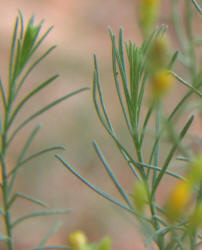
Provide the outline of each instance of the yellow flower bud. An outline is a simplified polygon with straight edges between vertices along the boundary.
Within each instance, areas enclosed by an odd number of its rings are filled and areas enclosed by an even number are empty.
[[[171,45],[170,44],[170,40],[168,36],[167,35],[163,35],[163,36],[158,37],[153,43],[150,50],[148,57],[149,62],[149,66],[151,73],[159,70],[166,67],[168,63],[168,57],[170,53],[170,49]]]
[[[194,159],[190,165],[188,173],[188,177],[187,178],[194,184],[195,184],[201,181],[202,179],[202,155],[197,156],[195,159]]]
[[[181,214],[185,209],[187,205],[190,200],[192,191],[192,187],[191,183],[187,181],[181,180],[181,181],[177,183],[177,184],[172,191],[168,199],[168,201],[166,205],[167,215],[170,221],[174,221],[179,218],[179,217]]]
[[[144,210],[146,204],[148,200],[148,196],[147,189],[145,183],[141,182],[137,181],[139,182],[136,182],[133,188],[132,195],[132,196],[134,200],[134,204],[137,210],[142,213]]]
[[[163,95],[168,92],[168,90],[172,87],[173,83],[173,78],[171,74],[166,70],[161,70],[159,71],[158,71],[153,75],[151,80],[151,84],[153,95],[154,98],[158,98],[162,96]]]
[[[159,0],[140,0],[139,6],[139,10],[138,12],[139,16],[139,20],[140,26],[145,36],[146,35],[147,35],[153,27],[156,22],[158,15]]]
[[[82,248],[84,248],[87,244],[87,239],[84,233],[83,232],[78,230],[79,231],[76,231],[70,234],[68,238],[70,246],[74,249],[72,250],[82,250]]]

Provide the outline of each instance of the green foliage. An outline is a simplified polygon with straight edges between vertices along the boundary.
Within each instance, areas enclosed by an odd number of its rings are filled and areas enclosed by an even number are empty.
[[[93,102],[99,119],[105,130],[119,150],[120,154],[126,162],[129,170],[134,176],[134,183],[144,183],[144,199],[137,194],[138,189],[131,193],[131,198],[127,193],[104,157],[96,142],[92,143],[96,152],[114,185],[122,198],[121,202],[90,183],[84,178],[57,154],[56,156],[66,168],[95,192],[127,211],[135,215],[147,237],[145,244],[148,248],[152,242],[159,249],[197,249],[202,242],[199,229],[200,223],[195,222],[201,218],[201,208],[200,204],[202,191],[201,180],[193,184],[190,173],[182,176],[177,172],[168,169],[174,159],[182,160],[188,163],[196,157],[192,149],[188,148],[184,141],[194,120],[194,115],[184,116],[184,111],[190,106],[186,103],[192,96],[200,102],[202,81],[201,80],[201,69],[197,68],[195,36],[193,32],[193,14],[198,10],[201,14],[201,9],[197,2],[186,0],[185,13],[186,23],[183,22],[179,1],[173,0],[171,4],[172,10],[172,20],[176,36],[179,42],[181,50],[175,50],[171,53],[163,49],[153,51],[159,39],[167,39],[165,35],[167,28],[163,25],[154,29],[143,41],[142,45],[138,46],[130,40],[124,43],[122,28],[117,40],[111,29],[109,29],[112,45],[112,64],[114,84],[127,130],[134,147],[133,149],[126,147],[115,130],[104,102],[97,58],[94,54],[93,95]],[[164,95],[155,95],[159,88],[164,88],[171,76],[186,89],[183,97],[177,100],[173,109],[167,113],[164,110]],[[157,193],[160,184],[164,181],[165,175],[169,175],[178,179],[178,183],[171,193],[166,204],[160,207],[157,197]],[[182,63],[186,70],[187,80],[173,71],[175,63]],[[160,162],[161,144],[166,139],[171,143]],[[145,152],[148,146],[145,139],[149,129],[152,134],[151,143],[151,150],[146,157]],[[169,220],[169,209],[176,207],[182,213],[172,217],[172,221]],[[154,68],[157,74],[163,70],[166,74],[160,74],[160,80],[154,77]],[[196,209],[187,207],[191,198]],[[147,88],[149,94],[153,94],[150,102],[145,94]],[[176,126],[176,120],[183,118],[184,119],[180,126]],[[143,111],[144,103],[150,104],[146,106],[146,115]],[[149,91],[153,84],[155,85],[154,92]],[[154,128],[149,124],[153,124],[152,118],[155,122]],[[158,59],[163,59],[163,63],[159,63]],[[190,234],[190,225],[194,228]],[[141,206],[137,207],[138,201]],[[148,4],[153,1],[144,2]],[[146,30],[142,30],[144,35]],[[146,206],[145,212],[142,210]]]
[[[20,124],[16,126],[15,122],[16,118],[28,101],[42,90],[51,84],[59,75],[54,75],[47,80],[32,88],[32,89],[22,100],[17,102],[16,99],[21,89],[32,72],[45,57],[51,53],[55,46],[53,46],[40,56],[33,62],[31,59],[52,28],[50,28],[38,39],[43,21],[38,25],[34,25],[34,17],[32,16],[27,25],[25,32],[24,31],[24,23],[22,13],[19,11],[19,17],[16,18],[13,34],[10,59],[9,64],[9,77],[7,87],[0,80],[0,91],[2,104],[0,116],[0,135],[1,149],[0,153],[1,173],[1,179],[0,188],[2,189],[1,206],[0,210],[4,221],[5,229],[5,235],[0,234],[0,241],[4,241],[8,250],[14,250],[13,231],[16,226],[22,222],[33,217],[40,216],[69,213],[69,210],[52,210],[43,202],[27,194],[17,192],[14,185],[20,169],[27,163],[33,159],[42,155],[45,153],[60,150],[64,150],[64,147],[56,145],[39,151],[31,155],[27,155],[27,152],[33,140],[39,131],[41,126],[37,125],[29,135],[19,155],[15,164],[9,172],[8,167],[8,151],[15,138],[24,127],[34,119],[54,106],[72,96],[87,89],[87,88],[80,89],[64,96],[50,103],[33,113],[29,114],[28,118],[20,122]],[[20,197],[22,201],[25,200],[35,205],[41,206],[45,209],[41,211],[34,212],[13,220],[11,208]],[[43,239],[37,249],[68,249],[68,246],[45,246],[49,238],[59,225],[58,223]]]
[[[167,27],[163,25],[152,29],[157,20],[160,1],[154,0],[145,0],[140,3],[139,21],[144,38],[141,46],[131,41],[124,42],[122,29],[120,29],[118,40],[110,28],[109,30],[112,46],[112,75],[114,79],[114,87],[120,103],[120,108],[133,148],[125,146],[114,127],[105,104],[103,96],[97,57],[94,55],[93,89],[92,87],[93,101],[98,117],[106,132],[117,147],[121,156],[125,161],[129,171],[133,174],[135,184],[131,185],[131,192],[128,194],[105,158],[98,144],[94,141],[93,145],[96,153],[116,189],[122,197],[121,202],[90,183],[76,171],[56,153],[56,158],[79,179],[98,194],[136,217],[146,237],[145,245],[149,247],[152,241],[157,248],[163,250],[176,249],[188,249],[195,250],[202,244],[200,232],[202,213],[202,202],[201,155],[197,156],[194,151],[187,147],[184,141],[194,120],[194,115],[185,116],[184,112],[196,108],[201,115],[201,102],[202,70],[197,66],[196,47],[201,45],[201,38],[195,36],[193,26],[193,18],[195,13],[202,14],[202,9],[196,0],[185,0],[185,23],[178,0],[171,0],[171,20],[173,24],[175,34],[180,46],[179,50],[174,49],[172,54],[165,46]],[[39,109],[17,124],[16,119],[22,110],[29,101],[58,78],[57,73],[34,87],[21,100],[17,99],[24,85],[35,68],[54,50],[55,46],[50,47],[34,61],[31,60],[53,27],[40,36],[43,21],[36,25],[32,16],[24,29],[23,15],[20,11],[15,22],[11,47],[7,83],[0,82],[1,107],[0,112],[0,172],[1,176],[0,187],[2,191],[0,213],[4,222],[4,233],[0,233],[0,239],[8,250],[14,250],[13,231],[18,225],[27,220],[35,217],[69,213],[69,209],[59,210],[52,210],[42,201],[29,195],[17,191],[15,187],[16,180],[24,165],[37,157],[49,152],[66,149],[61,146],[52,146],[28,155],[29,148],[40,129],[41,125],[37,125],[30,133],[12,168],[8,171],[9,148],[21,131],[36,118],[56,105],[74,95],[88,89],[83,88],[63,96]],[[57,222],[32,250],[47,249],[102,250],[111,250],[111,240],[107,237],[96,243],[88,243],[84,234],[78,231],[70,236],[71,246],[48,246],[47,242],[59,227],[62,222]],[[171,77],[184,87],[185,93],[181,99],[177,100],[173,110],[166,113],[164,109],[164,98],[171,85]],[[178,183],[173,189],[164,205],[160,206],[157,197],[159,186],[164,180],[165,174],[177,179]],[[27,214],[13,220],[12,211],[13,206],[19,198],[42,208],[41,210]],[[190,168],[182,177],[178,172],[168,169],[174,159],[185,161]],[[173,70],[175,63],[181,63],[186,71],[186,78]],[[160,161],[161,144],[166,138],[171,144]],[[146,156],[145,151],[148,145],[146,139],[149,130],[151,135],[151,150]],[[175,122],[183,117],[183,124],[177,127]],[[189,106],[188,102],[192,96],[197,100]],[[142,111],[144,103],[148,104],[145,109],[146,113]],[[146,95],[146,90],[150,93],[149,100]],[[193,207],[188,206],[191,200]],[[150,126],[154,120],[154,127]]]

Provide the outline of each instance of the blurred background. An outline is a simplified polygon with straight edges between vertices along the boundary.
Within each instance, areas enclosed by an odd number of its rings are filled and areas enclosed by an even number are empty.
[[[142,40],[136,19],[137,13],[137,1],[133,0],[105,0],[101,1],[97,0],[29,0],[1,1],[0,44],[0,73],[5,87],[7,83],[9,50],[14,22],[19,9],[23,12],[25,24],[33,13],[36,24],[45,19],[42,31],[46,30],[53,24],[53,29],[37,53],[41,53],[54,44],[58,46],[38,68],[34,71],[24,87],[19,99],[32,88],[56,73],[60,74],[59,78],[44,91],[37,96],[20,112],[16,125],[21,119],[25,119],[32,112],[61,96],[83,87],[92,85],[93,60],[93,53],[97,53],[105,102],[114,125],[124,143],[129,146],[127,132],[122,122],[121,110],[115,93],[111,70],[111,44],[108,32],[108,26],[112,27],[113,32],[117,34],[121,25],[124,31],[124,40],[130,39],[140,45]],[[36,246],[57,220],[64,222],[62,226],[49,241],[49,244],[67,244],[68,233],[78,229],[85,231],[90,241],[97,241],[107,235],[113,240],[113,250],[144,250],[144,242],[138,230],[138,226],[132,216],[118,208],[96,194],[78,180],[57,161],[52,152],[29,163],[21,170],[16,183],[16,190],[35,197],[45,202],[53,209],[72,209],[71,213],[66,215],[35,218],[21,224],[16,229],[14,235],[17,249],[25,250]],[[65,160],[83,176],[98,187],[120,200],[121,199],[107,175],[92,146],[92,142],[96,140],[110,165],[129,194],[134,180],[125,162],[121,159],[117,150],[100,124],[92,103],[92,91],[88,90],[75,96],[60,104],[38,118],[21,133],[17,138],[9,153],[9,167],[12,168],[17,156],[22,148],[26,139],[30,132],[40,121],[43,125],[29,151],[30,154],[53,145],[63,145],[68,149],[60,153]],[[14,218],[33,211],[38,211],[40,208],[25,201],[18,200],[13,207]],[[169,1],[162,1],[160,22],[170,25],[168,17],[170,12]],[[184,88],[176,87],[176,93],[183,95]],[[194,130],[200,129],[200,122],[194,124]],[[166,193],[167,179],[161,192]],[[174,47],[178,47],[177,42],[173,39]],[[172,25],[168,30],[172,37]],[[5,249],[2,244],[1,249]]]

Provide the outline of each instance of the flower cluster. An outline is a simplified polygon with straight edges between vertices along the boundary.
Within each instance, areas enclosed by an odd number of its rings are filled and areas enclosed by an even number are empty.
[[[173,78],[171,74],[169,72],[167,68],[168,64],[168,58],[170,51],[170,44],[168,36],[164,35],[165,36],[158,37],[154,42],[149,53],[148,58],[148,69],[150,77],[151,86],[152,92],[152,96],[154,100],[158,99],[166,94],[172,86],[173,84]]]

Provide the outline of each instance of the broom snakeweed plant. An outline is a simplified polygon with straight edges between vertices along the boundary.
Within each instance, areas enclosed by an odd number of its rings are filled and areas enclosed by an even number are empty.
[[[112,45],[112,65],[115,87],[129,135],[134,146],[135,153],[131,153],[132,148],[126,148],[121,141],[113,126],[104,103],[96,55],[94,55],[93,101],[98,117],[104,128],[117,147],[121,155],[134,175],[135,184],[132,189],[130,197],[124,189],[110,167],[96,142],[93,145],[97,154],[108,174],[121,196],[123,201],[119,201],[90,183],[76,171],[58,154],[56,156],[68,170],[89,187],[103,197],[134,215],[142,226],[146,237],[145,245],[149,247],[153,241],[153,246],[161,250],[178,249],[198,249],[202,242],[202,236],[200,232],[202,213],[202,157],[194,154],[191,149],[187,147],[183,140],[186,136],[194,120],[194,115],[190,115],[179,131],[174,123],[181,118],[185,109],[191,108],[187,102],[193,94],[197,99],[196,106],[200,107],[202,94],[200,90],[202,83],[201,79],[202,69],[198,68],[195,49],[199,45],[193,32],[193,16],[194,12],[202,13],[199,4],[194,0],[185,0],[185,9],[186,23],[184,23],[180,12],[179,1],[173,0],[171,4],[172,10],[172,21],[181,49],[175,51],[171,54],[166,52],[164,40],[166,36],[167,27],[163,25],[148,34],[148,22],[141,19],[142,29],[144,40],[140,47],[130,41],[124,44],[122,28],[120,30],[118,42],[111,29],[109,29]],[[164,96],[172,85],[174,78],[185,87],[186,92],[182,98],[178,100],[172,111],[167,116],[164,111]],[[156,196],[159,185],[163,182],[165,175],[169,175],[177,179],[177,184],[170,193],[165,204],[160,206]],[[169,164],[178,154],[177,159],[187,163],[188,171],[183,176],[174,171],[169,170]],[[153,134],[153,144],[150,154],[146,157],[144,151],[146,146],[145,139],[152,117],[154,117],[155,123]],[[189,82],[172,70],[176,62],[181,62],[187,71]],[[171,146],[163,160],[159,160],[161,143],[165,138],[165,134],[169,140]],[[142,109],[145,100],[149,103],[144,91],[148,88],[151,94],[151,100],[145,115]],[[157,1],[147,1],[147,5],[157,3]],[[188,206],[192,200],[193,207]],[[148,5],[146,12],[150,11]],[[167,60],[161,60],[163,56]],[[85,249],[81,247],[79,250]]]
[[[1,175],[1,190],[2,192],[0,213],[3,218],[5,227],[4,233],[1,232],[0,237],[0,241],[3,241],[8,250],[14,250],[13,232],[17,225],[26,220],[38,216],[42,216],[68,213],[70,209],[58,210],[52,210],[43,202],[26,194],[20,193],[15,190],[14,185],[20,169],[27,163],[33,159],[49,152],[66,149],[62,146],[55,146],[49,147],[27,156],[27,152],[32,142],[39,130],[41,126],[37,125],[29,135],[20,153],[17,158],[16,162],[12,169],[8,168],[8,150],[18,134],[25,126],[33,121],[37,117],[61,102],[76,94],[89,88],[83,88],[65,95],[41,108],[37,111],[31,114],[16,126],[15,125],[16,118],[22,109],[30,99],[36,95],[42,90],[51,84],[54,80],[58,78],[58,74],[51,77],[32,89],[22,100],[16,103],[16,99],[27,79],[40,62],[45,58],[54,50],[56,46],[50,47],[46,52],[40,55],[33,63],[31,59],[49,33],[53,29],[51,27],[39,38],[38,38],[43,22],[37,25],[34,24],[34,17],[32,16],[27,25],[26,29],[24,31],[24,23],[22,14],[19,10],[19,15],[16,19],[13,34],[9,67],[8,84],[7,86],[0,81],[1,106],[0,123],[1,153],[0,151]],[[15,201],[20,198],[29,201],[36,205],[43,207],[43,210],[27,214],[13,221],[11,210]],[[61,224],[59,221],[53,227],[41,241],[36,249],[67,249],[70,247],[64,246],[45,246],[48,240]]]

